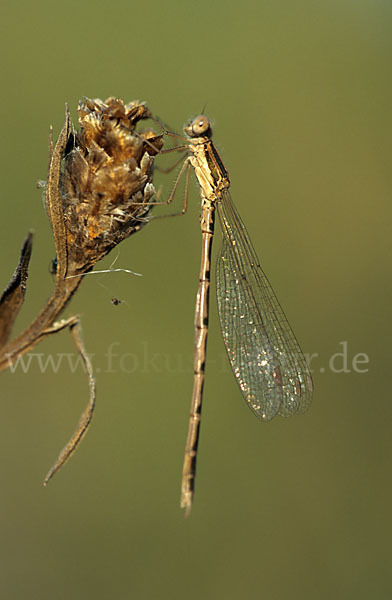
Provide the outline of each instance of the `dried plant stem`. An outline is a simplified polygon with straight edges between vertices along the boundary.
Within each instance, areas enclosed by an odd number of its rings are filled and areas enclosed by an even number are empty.
[[[22,355],[31,350],[34,346],[45,338],[66,328],[70,329],[76,348],[80,355],[88,375],[90,392],[88,403],[80,418],[78,425],[71,438],[59,455],[55,463],[48,473],[44,481],[45,486],[51,478],[64,464],[68,460],[80,443],[87,431],[92,418],[95,406],[95,381],[93,375],[93,369],[82,340],[80,332],[80,321],[78,315],[60,321],[54,322],[80,284],[83,277],[66,282],[61,288],[61,294],[57,286],[45,307],[29,327],[12,343],[5,348],[0,359],[0,370],[7,368]]]
[[[51,333],[49,329],[55,321],[81,283],[82,277],[77,279],[67,280],[61,287],[57,286],[54,290],[46,305],[26,330],[21,333],[16,339],[3,349],[0,355],[0,372],[12,365],[15,359],[27,352]]]

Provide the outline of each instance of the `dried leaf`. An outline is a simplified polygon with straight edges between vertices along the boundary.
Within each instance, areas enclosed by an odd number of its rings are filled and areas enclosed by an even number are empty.
[[[26,283],[28,276],[28,267],[32,250],[32,242],[33,234],[30,232],[24,241],[22,248],[18,265],[7,287],[4,291],[0,299],[0,347],[3,347],[7,342],[11,333],[13,325],[24,300],[26,289]]]
[[[69,326],[71,332],[77,349],[83,361],[88,375],[89,383],[89,400],[87,405],[80,418],[77,428],[69,441],[60,453],[55,463],[49,471],[45,478],[44,483],[45,487],[53,476],[65,463],[75,451],[86,434],[92,418],[95,406],[95,395],[96,391],[92,365],[84,346],[80,331],[80,322],[78,317],[73,317],[55,324],[45,333],[50,334],[55,333]]]
[[[57,284],[61,283],[65,278],[67,271],[67,243],[64,219],[62,198],[59,185],[61,172],[61,161],[70,135],[71,125],[69,110],[66,104],[65,118],[65,122],[54,149],[50,147],[50,161],[46,192],[46,200],[45,205],[52,227],[55,239],[57,262]]]

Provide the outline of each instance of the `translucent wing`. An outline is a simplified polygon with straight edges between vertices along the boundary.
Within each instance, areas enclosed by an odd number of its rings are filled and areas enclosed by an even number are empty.
[[[292,330],[272,288],[260,265],[244,224],[237,211],[228,192],[226,190],[217,204],[217,208],[223,234],[222,245],[217,263],[217,297],[222,333],[230,362],[241,391],[251,410],[262,420],[268,421],[278,414],[285,416],[306,411],[311,402],[313,387],[310,372],[304,356]]]

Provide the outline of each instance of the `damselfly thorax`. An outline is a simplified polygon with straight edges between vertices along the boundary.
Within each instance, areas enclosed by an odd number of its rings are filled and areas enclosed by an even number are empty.
[[[230,185],[229,177],[218,152],[210,138],[211,132],[210,124],[206,116],[202,115],[193,120],[184,130],[191,139],[188,147],[191,154],[188,160],[193,167],[200,186],[202,196],[208,201],[213,202],[220,199],[223,190],[228,189]]]

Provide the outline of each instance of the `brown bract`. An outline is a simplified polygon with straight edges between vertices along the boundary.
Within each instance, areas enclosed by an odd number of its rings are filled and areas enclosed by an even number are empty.
[[[45,206],[53,231],[56,249],[55,273],[56,281],[52,294],[44,307],[27,329],[9,343],[12,327],[24,300],[32,242],[32,233],[28,235],[22,247],[19,263],[10,282],[0,299],[0,371],[12,365],[19,357],[33,348],[40,340],[69,327],[88,376],[89,386],[89,400],[72,437],[45,478],[45,484],[73,453],[86,433],[92,417],[95,404],[95,385],[92,366],[82,341],[78,316],[56,321],[87,272],[112,249],[125,238],[139,230],[147,222],[155,191],[152,182],[154,157],[163,146],[163,139],[150,129],[136,131],[137,123],[152,116],[145,104],[137,101],[125,105],[121,99],[109,98],[105,101],[85,99],[78,104],[80,132],[72,128],[68,107],[66,107],[65,124],[54,147],[50,133],[49,148],[49,168],[46,186]]]

